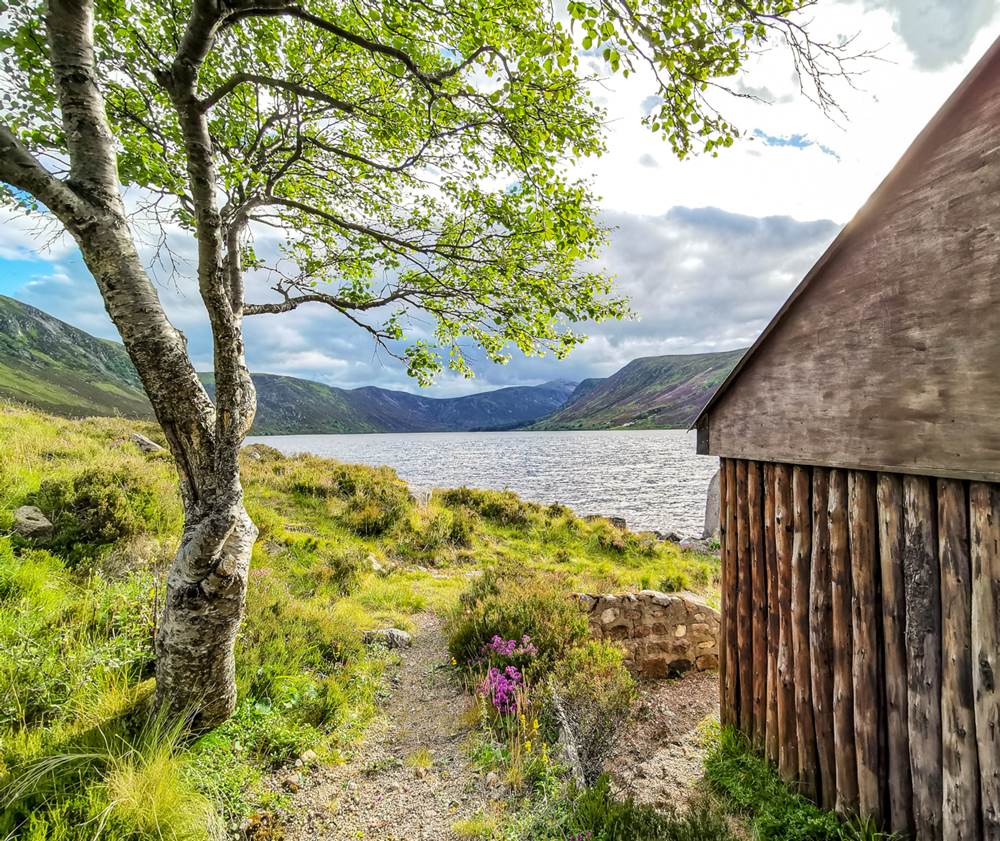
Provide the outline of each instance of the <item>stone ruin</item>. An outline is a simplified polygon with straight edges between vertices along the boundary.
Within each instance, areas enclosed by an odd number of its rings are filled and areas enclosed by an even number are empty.
[[[579,594],[575,596],[582,611],[587,613],[591,634],[595,638],[620,642],[625,650],[625,664],[634,675],[645,678],[661,678],[679,675],[688,670],[708,670],[718,668],[720,613],[692,593],[666,593],[650,590],[619,595],[599,595]]]

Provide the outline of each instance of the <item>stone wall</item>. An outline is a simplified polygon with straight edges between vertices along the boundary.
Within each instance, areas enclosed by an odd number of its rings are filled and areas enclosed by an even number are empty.
[[[595,638],[620,641],[626,650],[626,665],[636,675],[649,678],[662,678],[682,673],[690,669],[705,670],[718,668],[720,613],[696,596],[688,593],[672,594],[649,590],[619,595],[594,595],[580,594],[576,596],[580,609],[588,614],[591,633]]]

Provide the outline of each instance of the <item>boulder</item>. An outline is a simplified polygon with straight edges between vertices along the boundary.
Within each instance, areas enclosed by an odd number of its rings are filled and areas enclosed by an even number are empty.
[[[30,505],[25,505],[16,509],[14,513],[14,532],[24,537],[33,538],[45,538],[51,536],[53,529],[53,525],[38,507]]]
[[[400,629],[394,628],[382,629],[368,630],[363,632],[363,640],[365,644],[379,644],[384,646],[389,649],[395,649],[409,647],[412,643],[412,638],[410,634]]]
[[[720,475],[718,469],[711,479],[707,494],[704,524],[702,538],[709,539],[716,537],[720,534]]]
[[[147,453],[163,452],[164,448],[147,437],[137,432],[130,433],[130,440],[137,445],[142,452]]]

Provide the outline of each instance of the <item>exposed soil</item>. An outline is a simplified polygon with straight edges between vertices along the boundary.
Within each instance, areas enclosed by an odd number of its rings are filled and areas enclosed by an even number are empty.
[[[621,793],[630,795],[638,802],[660,807],[682,807],[695,791],[702,774],[704,755],[700,726],[706,718],[718,718],[719,687],[717,672],[690,672],[682,678],[641,683],[640,698],[629,723],[622,729],[617,749],[606,765]]]
[[[294,783],[301,786],[287,810],[285,837],[289,841],[340,841],[366,839],[382,841],[436,841],[453,837],[451,825],[484,810],[491,801],[486,785],[470,764],[463,745],[470,725],[462,720],[470,700],[444,670],[448,662],[446,643],[439,618],[429,614],[417,615],[412,647],[401,650],[402,662],[391,679],[391,691],[382,720],[374,725],[346,765],[316,767]],[[432,761],[429,768],[413,767],[418,756]]]

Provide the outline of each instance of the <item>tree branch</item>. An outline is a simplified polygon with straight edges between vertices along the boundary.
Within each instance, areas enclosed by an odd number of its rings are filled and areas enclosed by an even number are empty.
[[[353,115],[359,111],[358,107],[353,104],[328,95],[322,92],[294,82],[252,73],[238,73],[231,77],[222,85],[201,101],[200,105],[203,111],[207,111],[242,84],[250,83],[279,89],[327,104],[345,113]]]
[[[402,63],[411,74],[429,88],[439,85],[446,80],[460,73],[484,54],[498,52],[495,48],[489,45],[480,46],[461,62],[448,69],[432,73],[423,70],[412,56],[404,50],[362,36],[314,14],[297,5],[289,5],[283,0],[257,0],[237,9],[227,17],[224,25],[228,26],[248,17],[271,17],[282,16],[296,18],[337,36],[372,53],[392,58]]]
[[[46,170],[20,142],[5,123],[0,122],[0,179],[16,189],[32,195],[41,202],[70,230],[77,225],[79,218],[89,210],[86,200],[77,195],[68,185]]]

